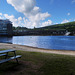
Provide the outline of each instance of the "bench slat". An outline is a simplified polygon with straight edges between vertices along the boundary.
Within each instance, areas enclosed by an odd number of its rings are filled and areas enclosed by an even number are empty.
[[[22,56],[20,55],[16,55],[18,56],[10,57],[11,58],[1,60],[0,63],[3,63],[9,61],[13,59],[20,58]]]
[[[10,50],[12,49],[8,50],[4,50],[0,51],[0,53],[12,52],[16,50]]]
[[[5,56],[7,54],[0,54],[0,56]]]

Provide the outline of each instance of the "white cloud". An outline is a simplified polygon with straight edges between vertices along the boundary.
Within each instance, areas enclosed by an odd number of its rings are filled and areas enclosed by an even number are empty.
[[[47,26],[52,24],[52,22],[53,21],[49,20],[41,23],[36,20],[38,19],[40,21],[41,18],[42,21],[44,19],[43,15],[45,14],[40,15],[39,13],[39,16],[41,16],[40,19],[39,18],[40,17],[37,17],[31,21],[30,20],[25,18],[24,16],[23,18],[21,17],[15,18],[14,15],[2,14],[2,16],[0,16],[0,19],[8,19],[12,22],[13,26],[17,26],[15,27],[19,26],[23,26],[29,28],[34,28],[36,25],[36,27],[40,27]],[[47,15],[48,17],[48,13],[44,13]],[[42,17],[43,17],[43,18],[42,19]],[[37,24],[38,24],[38,25],[37,26]]]
[[[40,9],[40,8],[35,5],[36,3],[36,1],[34,0],[7,0],[7,2],[13,6],[17,11],[22,13],[26,16],[23,18],[27,18],[28,19],[24,19],[25,26],[28,27],[32,27],[32,29],[35,25],[35,27],[39,27],[41,21],[46,19],[47,18],[51,16],[48,12],[42,13]]]
[[[70,13],[67,13],[68,16],[70,16]]]
[[[19,16],[18,21],[21,21],[22,19],[22,17],[20,17]]]
[[[58,24],[60,23],[56,23],[54,24]]]
[[[34,8],[35,4],[35,0],[7,0],[7,2],[13,6],[16,10],[20,12],[25,13],[25,12],[28,13]]]
[[[0,13],[0,16],[2,16],[2,13]]]
[[[14,15],[3,14],[2,17],[3,15],[4,19],[8,19],[12,22],[13,26],[17,26],[15,27],[20,26],[21,26],[22,17],[18,17],[17,20],[14,16]]]
[[[72,0],[72,3],[75,3],[75,0]]]
[[[70,22],[70,21],[66,19],[62,21],[61,24],[65,23]]]
[[[51,25],[54,23],[50,20],[43,22],[41,27]]]

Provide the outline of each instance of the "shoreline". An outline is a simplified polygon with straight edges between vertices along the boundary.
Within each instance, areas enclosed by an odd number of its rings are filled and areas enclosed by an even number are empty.
[[[75,51],[69,50],[59,50],[47,49],[40,48],[34,47],[23,45],[13,44],[1,43],[0,44],[0,49],[12,49],[25,51],[35,52],[39,52],[48,53],[56,54],[69,55],[75,56]]]

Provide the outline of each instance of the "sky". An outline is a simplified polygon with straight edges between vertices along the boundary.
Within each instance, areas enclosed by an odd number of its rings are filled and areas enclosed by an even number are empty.
[[[0,19],[8,19],[12,22],[13,26],[17,27],[18,26],[30,28],[32,28],[37,27],[35,28],[41,27],[48,26],[56,24],[60,24],[70,22],[75,21],[75,0],[0,0]]]

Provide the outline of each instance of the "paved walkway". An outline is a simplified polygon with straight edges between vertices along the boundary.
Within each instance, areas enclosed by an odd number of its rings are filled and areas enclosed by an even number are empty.
[[[21,45],[11,44],[0,43],[0,49],[13,49],[26,51],[38,52],[51,53],[58,54],[71,55],[75,56],[75,51],[71,51],[61,50],[57,50],[45,49],[33,47],[25,46]]]

